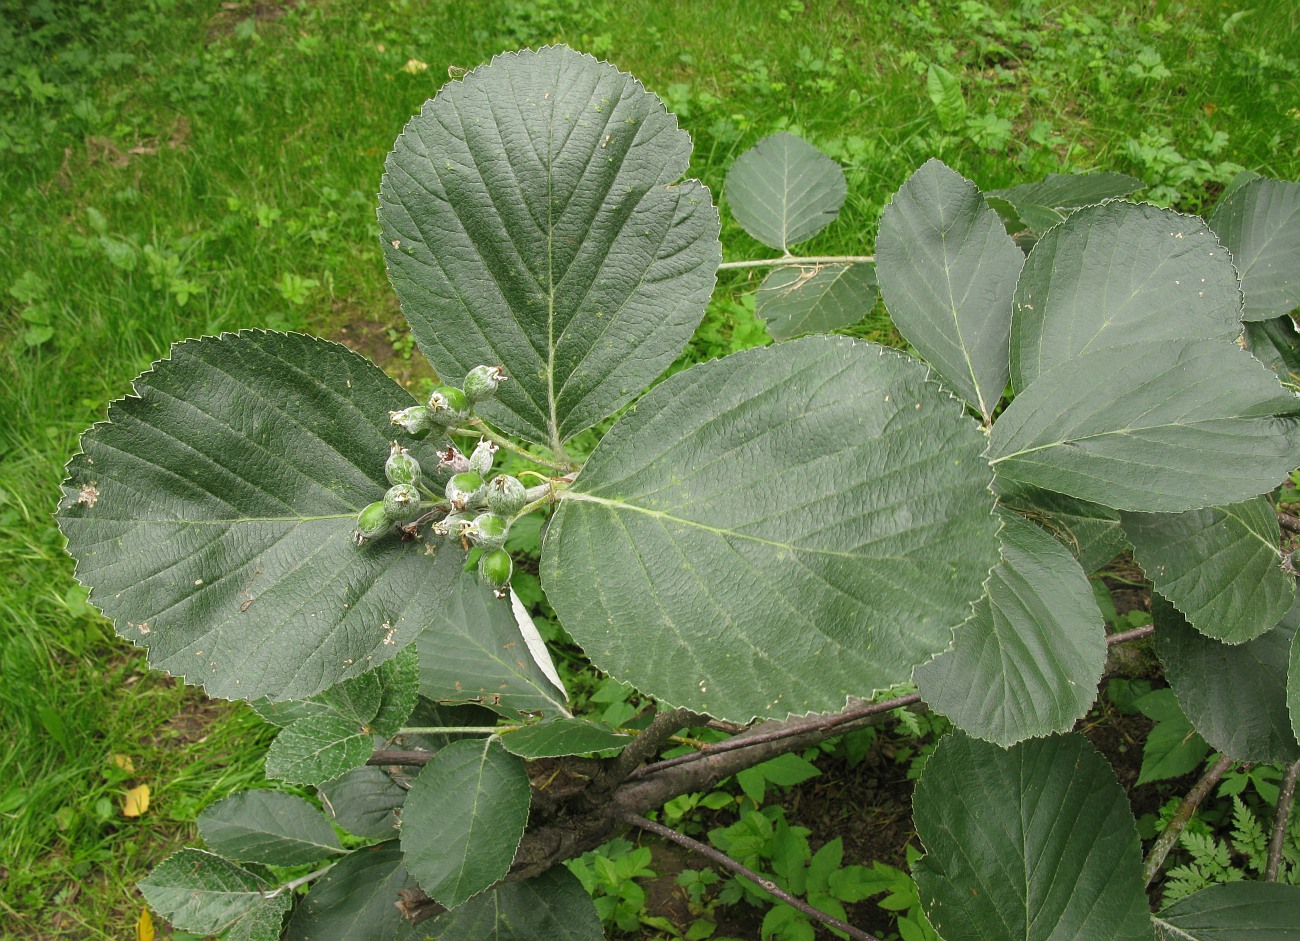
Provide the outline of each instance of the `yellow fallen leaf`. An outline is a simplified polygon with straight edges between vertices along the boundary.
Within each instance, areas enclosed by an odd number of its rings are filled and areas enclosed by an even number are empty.
[[[155,936],[155,932],[150,913],[147,907],[142,909],[141,913],[136,925],[136,937],[137,941],[154,941]]]
[[[115,754],[111,756],[112,763],[118,768],[128,773],[133,773],[135,769],[132,759],[128,756],[123,754]]]
[[[142,784],[136,787],[128,789],[125,796],[123,807],[123,815],[129,817],[138,817],[148,809],[150,792],[147,784]]]
[[[427,63],[417,59],[413,58],[408,60],[401,70],[413,75],[426,71],[429,67]]]

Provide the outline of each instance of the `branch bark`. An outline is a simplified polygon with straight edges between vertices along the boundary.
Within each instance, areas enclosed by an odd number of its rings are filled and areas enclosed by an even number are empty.
[[[1282,852],[1297,784],[1297,779],[1300,774],[1300,760],[1287,767],[1279,793],[1268,852],[1264,881],[1271,882],[1277,881],[1281,864]]]
[[[1144,863],[1144,884],[1149,885],[1154,879],[1165,859],[1200,804],[1227,771],[1237,762],[1225,754],[1201,777],[1183,800],[1167,826],[1154,843]]]
[[[669,840],[718,864],[748,879],[770,894],[814,919],[846,934],[856,941],[875,941],[874,937],[810,905],[787,892],[772,880],[762,876],[725,854],[710,846],[637,814],[626,813],[621,817],[625,822]]]

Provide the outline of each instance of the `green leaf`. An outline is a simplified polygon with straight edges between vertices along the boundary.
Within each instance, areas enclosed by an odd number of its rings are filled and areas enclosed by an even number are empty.
[[[291,893],[285,893],[269,898],[264,894],[275,888],[256,874],[214,854],[186,847],[166,859],[137,885],[147,902],[178,929],[204,935],[216,934],[243,923],[243,934],[251,941],[271,941],[278,934],[280,921],[292,903]],[[275,934],[266,934],[270,924],[274,922]]]
[[[476,573],[465,573],[458,579],[449,598],[446,613],[429,625],[416,641],[419,652],[420,694],[436,702],[480,702],[507,715],[523,713],[568,717],[567,696],[539,637],[535,656],[523,633],[524,626],[537,635],[525,609],[513,598],[507,605],[481,584]]]
[[[314,699],[331,709],[334,715],[348,720],[360,728],[368,725],[378,713],[383,695],[379,669],[374,669],[330,688]]]
[[[1083,736],[1076,734],[1026,741],[1008,750],[955,733],[945,736],[927,762],[913,797],[914,822],[926,852],[912,868],[928,919],[945,941],[1083,939],[1090,941],[1148,941],[1152,935],[1141,871],[1140,845],[1128,801],[1110,767]]]
[[[1244,332],[1247,349],[1263,364],[1278,376],[1281,381],[1296,385],[1300,380],[1300,333],[1290,315],[1270,320],[1246,322]]]
[[[403,727],[417,704],[420,679],[418,652],[413,646],[402,651],[398,656],[382,665],[377,671],[381,692],[379,708],[368,726],[373,733],[389,739]]]
[[[811,238],[836,219],[847,192],[844,173],[836,162],[796,135],[781,132],[762,139],[733,163],[726,176],[725,193],[731,213],[744,229],[758,241],[787,253],[790,247]]]
[[[1024,257],[974,184],[933,158],[916,171],[895,195],[882,214],[877,244],[878,272],[887,307],[899,331],[962,397],[990,421],[1008,381],[1008,338],[1012,314],[1011,303]]]
[[[1201,219],[1150,206],[1118,201],[1081,209],[1042,237],[1026,260],[1016,290],[1011,330],[1010,373],[1016,391],[1024,391],[1042,374],[1087,352],[1124,349],[1132,344],[1201,339],[1235,340],[1240,333],[1241,296],[1232,262]]]
[[[632,740],[632,736],[618,732],[585,719],[571,718],[561,718],[531,725],[502,734],[500,740],[505,749],[515,755],[528,759],[614,751],[620,750]]]
[[[1190,722],[1212,747],[1237,760],[1264,762],[1300,761],[1300,743],[1292,729],[1287,704],[1287,677],[1289,653],[1300,622],[1300,605],[1294,605],[1280,624],[1256,639],[1234,646],[1213,640],[1193,629],[1173,606],[1155,594],[1151,602],[1157,653],[1165,668],[1165,674]]]
[[[1133,703],[1133,707],[1155,722],[1143,745],[1143,759],[1136,785],[1180,777],[1196,769],[1210,752],[1209,746],[1193,727],[1182,710],[1172,689],[1160,688],[1140,697]]]
[[[786,753],[741,771],[736,774],[737,781],[743,792],[759,805],[763,802],[768,784],[774,784],[784,787],[792,787],[821,774],[820,770],[813,764],[801,756],[791,753]]]
[[[326,810],[340,827],[353,835],[370,839],[383,839],[396,836],[397,811],[405,802],[406,790],[397,784],[387,772],[378,767],[364,766],[354,769],[333,780],[319,786],[319,794]]]
[[[1087,577],[1067,548],[1039,527],[1014,514],[1002,512],[1001,559],[990,575],[987,596],[978,602],[972,619],[957,631],[954,648],[917,668],[914,679],[925,702],[970,735],[1007,746],[1027,738],[1068,731],[1093,703],[1106,660],[1105,628]]]
[[[252,790],[235,794],[207,808],[197,819],[199,831],[208,848],[230,860],[288,867],[315,862],[332,855],[344,852],[332,827],[321,811],[295,795],[265,790]]]
[[[291,894],[287,892],[257,904],[243,916],[230,926],[222,937],[222,941],[281,941],[285,915],[292,906]]]
[[[948,645],[954,628],[965,620],[997,553],[978,428],[916,361],[879,346],[838,337],[810,337],[694,366],[657,385],[605,435],[553,517],[541,558],[542,582],[561,622],[599,667],[662,702],[733,720],[839,710],[847,700],[908,679],[912,668]]]
[[[933,104],[943,130],[952,131],[960,129],[963,125],[967,109],[959,79],[946,69],[936,64],[930,64],[927,73],[927,93]]]
[[[511,380],[480,411],[506,431],[553,447],[622,407],[673,362],[699,323],[711,293],[720,256],[719,219],[707,190],[696,181],[677,182],[687,168],[692,143],[660,101],[624,72],[564,46],[505,54],[444,87],[405,128],[387,161],[380,193],[379,219],[388,272],[419,347],[440,375],[454,382],[479,364],[503,365]]]
[[[499,743],[490,739],[456,741],[441,750],[425,765],[411,786],[402,815],[401,843],[407,866],[427,894],[448,908],[455,908],[503,878],[508,872],[527,823],[531,787],[521,760],[507,753]]]
[[[271,743],[265,759],[265,774],[271,778],[297,784],[317,784],[331,780],[352,769],[364,764],[373,752],[373,736],[354,721],[337,715],[328,715],[299,719],[283,729]]]
[[[1109,199],[1128,195],[1146,186],[1141,180],[1124,174],[1104,173],[1052,174],[1037,182],[987,191],[986,196],[992,206],[996,200],[1005,203],[1016,216],[1016,221],[1024,224],[1039,234],[1059,222],[1076,209],[1100,203]],[[1008,215],[1000,211],[1006,220]]]
[[[282,728],[301,718],[334,714],[333,708],[316,699],[273,701],[263,698],[250,702],[254,711],[266,722]]]
[[[1235,344],[1201,340],[1153,342],[1087,352],[1055,367],[1014,399],[994,424],[989,441],[989,460],[1001,481],[1031,485],[1120,509],[1167,512],[1241,501],[1270,490],[1289,473],[1300,443],[1296,396],[1284,391],[1268,371]]]
[[[396,839],[357,849],[341,860],[327,873],[316,880],[289,922],[285,941],[413,941],[427,936],[426,931],[411,924],[396,906],[401,890],[416,888],[416,882],[403,866],[403,856]]]
[[[565,866],[557,866],[532,879],[500,885],[425,924],[433,941],[604,941],[605,934],[591,899],[576,877]]]
[[[878,294],[875,267],[869,264],[832,264],[824,265],[776,267],[762,282],[756,298],[756,315],[765,321],[770,335],[777,340],[785,340],[808,333],[829,333],[859,322],[871,312]]]
[[[1128,544],[1120,524],[1119,512],[1108,507],[1027,485],[1013,484],[999,489],[999,503],[1014,510],[1038,523],[1066,546],[1076,557],[1085,572],[1092,573],[1116,557]]]
[[[82,582],[122,636],[149,649],[150,665],[205,687],[209,695],[230,698],[304,699],[388,660],[442,609],[452,573],[461,567],[448,551],[430,567],[423,544],[386,537],[358,549],[351,539],[357,512],[386,491],[383,468],[392,432],[386,413],[412,404],[411,396],[370,362],[341,346],[301,335],[247,331],[183,342],[134,383],[136,394],[111,404],[108,419],[83,434],[80,453],[69,462],[59,520]],[[436,467],[435,442],[411,444],[422,465]]]
[[[1192,626],[1207,636],[1232,644],[1255,638],[1274,627],[1291,606],[1295,593],[1294,579],[1283,571],[1279,525],[1271,503],[1262,496],[1242,503],[1187,511],[1180,514],[1123,513],[1121,519],[1137,560],[1158,591],[1181,612]]]
[[[1287,671],[1287,705],[1290,718],[1292,733],[1296,739],[1300,741],[1300,630],[1292,640]]]
[[[1300,887],[1275,883],[1253,882],[1236,882],[1211,886],[1181,899],[1153,917],[1158,941],[1240,941],[1244,936],[1256,941],[1300,941]]]
[[[1300,183],[1258,178],[1237,188],[1220,200],[1207,222],[1229,250],[1240,277],[1245,304],[1241,319],[1251,321],[1268,320],[1288,313],[1300,306],[1300,279],[1297,275],[1295,260],[1300,250]]]

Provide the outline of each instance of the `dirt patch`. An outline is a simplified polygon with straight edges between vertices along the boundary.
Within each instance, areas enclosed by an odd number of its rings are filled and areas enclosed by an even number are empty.
[[[336,298],[332,305],[331,320],[335,326],[325,332],[326,337],[342,344],[367,357],[397,381],[417,395],[426,383],[438,381],[437,374],[417,348],[408,342],[409,329],[395,300],[390,297],[381,312],[383,316],[376,318],[372,311],[364,310],[355,302]]]
[[[207,34],[210,41],[220,39],[232,35],[239,24],[250,19],[258,26],[271,23],[282,18],[292,10],[302,6],[303,2],[271,2],[271,0],[247,0],[247,2],[223,2],[218,12],[209,19]]]

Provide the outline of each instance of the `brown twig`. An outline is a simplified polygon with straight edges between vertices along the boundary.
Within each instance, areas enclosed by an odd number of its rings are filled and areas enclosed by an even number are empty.
[[[719,850],[642,816],[632,813],[623,813],[622,820],[677,844],[710,860],[746,878],[771,895],[812,918],[859,941],[876,941],[872,935],[855,928],[791,895],[770,879],[760,875]]]
[[[1287,767],[1279,793],[1268,852],[1264,881],[1274,882],[1278,879],[1285,836],[1288,826],[1297,784],[1297,778],[1300,774],[1300,760]]]
[[[1145,625],[1145,626],[1134,628],[1130,630],[1107,635],[1106,639],[1107,645],[1112,645],[1142,638],[1151,635],[1154,631],[1154,625]]]
[[[1154,843],[1144,863],[1144,884],[1149,885],[1154,879],[1165,859],[1201,803],[1226,772],[1237,762],[1225,754],[1200,778],[1183,800],[1166,827]]]
[[[1300,520],[1288,513],[1278,512],[1276,515],[1280,528],[1291,533],[1300,533]]]
[[[365,763],[369,765],[423,765],[432,759],[436,753],[431,751],[415,750],[376,750]]]

